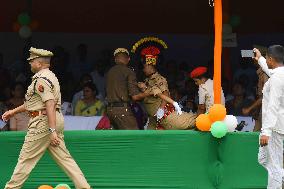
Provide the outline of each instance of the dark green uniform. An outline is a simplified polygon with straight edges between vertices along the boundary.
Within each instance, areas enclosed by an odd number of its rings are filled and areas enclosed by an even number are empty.
[[[138,89],[136,76],[133,70],[132,70],[125,65],[117,64],[111,68],[107,74],[106,81],[106,87],[107,99],[108,103],[107,114],[114,128],[114,129],[129,130],[133,130],[138,129],[138,126],[136,120],[130,107],[131,97],[132,96],[139,94],[139,89]]]

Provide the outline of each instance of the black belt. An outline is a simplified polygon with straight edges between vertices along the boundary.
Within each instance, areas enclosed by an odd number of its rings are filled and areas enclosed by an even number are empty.
[[[111,102],[113,103],[108,103],[108,106],[111,107],[128,107],[131,105],[127,102]]]

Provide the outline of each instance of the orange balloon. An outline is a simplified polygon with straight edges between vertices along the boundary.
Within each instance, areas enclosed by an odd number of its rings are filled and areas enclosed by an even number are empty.
[[[200,114],[196,119],[196,124],[197,128],[201,131],[209,131],[211,127],[212,121],[210,119],[208,114]]]
[[[59,186],[61,187],[56,187],[56,189],[68,189],[68,188],[64,186]]]
[[[212,122],[219,121],[221,121],[225,119],[226,115],[226,108],[221,104],[215,104],[210,108],[209,112],[209,116]]]
[[[48,185],[41,185],[41,186],[37,188],[39,189],[53,189],[53,187]]]

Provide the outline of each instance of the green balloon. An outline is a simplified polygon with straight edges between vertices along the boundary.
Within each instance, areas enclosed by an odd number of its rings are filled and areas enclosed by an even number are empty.
[[[231,15],[229,22],[232,27],[236,27],[240,24],[241,20],[239,16],[235,15],[233,15],[232,17]]]
[[[225,136],[228,131],[228,129],[226,125],[221,121],[217,121],[213,123],[210,130],[212,135],[217,138],[221,138]]]
[[[21,13],[18,17],[18,22],[22,25],[26,25],[30,24],[31,20],[31,19],[28,13]]]
[[[67,189],[72,189],[68,186],[70,185],[64,184],[59,184],[53,189],[58,189],[60,187],[65,187]]]

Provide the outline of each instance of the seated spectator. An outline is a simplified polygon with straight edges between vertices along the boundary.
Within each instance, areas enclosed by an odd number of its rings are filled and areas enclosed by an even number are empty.
[[[81,76],[78,88],[76,89],[76,93],[74,95],[72,99],[72,103],[73,113],[74,115],[74,110],[76,105],[79,100],[83,99],[83,87],[85,84],[90,82],[93,83],[92,77],[88,74],[85,74]]]
[[[72,115],[72,104],[68,102],[63,102],[61,108],[63,116],[64,115]]]
[[[19,82],[18,82],[14,84],[11,89],[11,97],[6,103],[8,108],[11,109],[15,108],[23,104],[24,103],[25,87],[23,83]]]
[[[180,92],[177,86],[173,87],[170,89],[170,95],[173,100],[179,103],[179,102],[182,97]]]
[[[17,107],[23,104],[24,103],[25,87],[23,83],[19,82],[18,82],[14,84],[11,89],[11,93],[12,97],[6,102],[8,109],[12,109]],[[23,131],[27,130],[28,123],[30,118],[29,117],[27,112],[23,112],[17,114],[10,119],[10,130],[13,131]]]
[[[243,74],[242,74],[237,81],[241,83],[244,88],[246,92],[246,98],[251,100],[255,100],[255,94],[254,94],[256,90],[256,89],[250,86],[248,80],[249,82],[249,77],[247,75]],[[253,85],[256,86],[256,84]]]
[[[195,95],[188,95],[187,100],[186,100],[184,105],[182,109],[184,112],[196,113],[197,109],[197,104],[195,102]]]
[[[97,91],[96,86],[92,83],[86,83],[83,88],[83,99],[79,100],[76,105],[75,108],[75,115],[78,116],[100,116],[104,115],[105,111],[105,109],[104,105],[101,101],[96,98]]]
[[[242,109],[248,106],[252,103],[252,100],[251,100],[247,98],[246,99],[245,88],[241,82],[235,82],[233,86],[233,96],[234,98],[226,103],[227,114],[229,115],[240,116],[246,116],[242,113]]]

